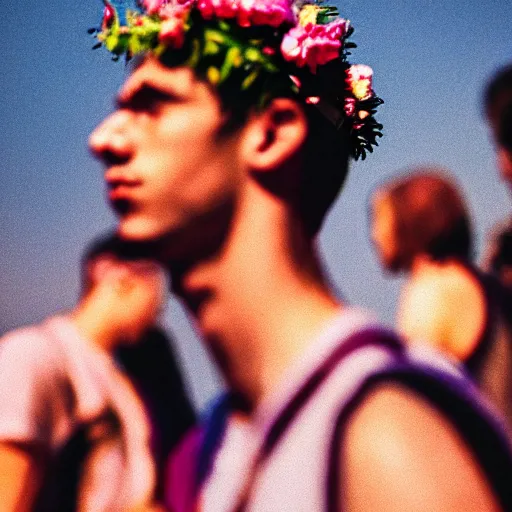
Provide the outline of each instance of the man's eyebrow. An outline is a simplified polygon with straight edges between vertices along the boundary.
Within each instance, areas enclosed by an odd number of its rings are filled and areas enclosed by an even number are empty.
[[[154,101],[163,101],[175,98],[175,95],[170,91],[148,83],[144,81],[134,87],[129,89],[129,92],[125,93],[121,92],[115,99],[115,104],[118,109],[142,107]]]
[[[182,93],[170,84],[162,84],[156,83],[152,80],[142,79],[141,81],[121,90],[115,99],[115,106],[118,108],[127,108],[131,106],[139,100],[143,99],[166,100],[183,98],[183,93]]]

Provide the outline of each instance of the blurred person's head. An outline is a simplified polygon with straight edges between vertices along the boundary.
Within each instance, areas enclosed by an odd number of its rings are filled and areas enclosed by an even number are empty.
[[[508,65],[500,69],[492,78],[487,85],[484,95],[484,103],[485,113],[492,131],[494,140],[496,145],[498,166],[503,179],[510,185],[512,182],[512,65]]]
[[[117,236],[111,235],[93,242],[84,255],[82,262],[82,289],[80,302],[96,301],[100,307],[105,307],[106,319],[112,332],[115,332],[119,342],[130,343],[137,341],[146,332],[154,326],[164,306],[166,297],[166,279],[162,268],[139,251],[137,245],[119,240]]]
[[[470,220],[462,197],[453,181],[447,178],[444,171],[434,168],[414,169],[407,176],[393,180],[378,188],[371,199],[371,237],[382,265],[386,269],[393,272],[410,270],[416,258],[422,256],[434,261],[443,261],[449,259],[460,259],[467,260],[471,258],[472,246]]]
[[[512,288],[512,229],[509,224],[505,226],[500,226],[494,229],[488,241],[488,246],[486,250],[486,256],[483,263],[485,270],[493,274],[499,278],[502,283],[511,288]]]

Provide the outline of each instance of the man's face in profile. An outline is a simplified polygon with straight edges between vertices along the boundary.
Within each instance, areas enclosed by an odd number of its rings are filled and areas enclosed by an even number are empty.
[[[225,119],[219,100],[210,87],[197,79],[189,68],[168,68],[155,58],[147,57],[126,81],[118,95],[117,108],[90,136],[90,148],[105,163],[109,202],[119,218],[118,235],[127,240],[147,241],[176,236],[179,241],[173,249],[180,251],[194,239],[196,244],[204,234],[198,231],[198,225],[205,225],[202,221],[232,199],[240,179],[237,136],[221,137],[219,131]]]

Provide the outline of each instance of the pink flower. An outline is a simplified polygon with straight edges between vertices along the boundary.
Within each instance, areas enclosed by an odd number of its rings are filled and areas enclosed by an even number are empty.
[[[175,18],[184,19],[191,8],[192,2],[188,1],[176,1],[167,3],[161,7],[158,13],[160,17],[164,20],[169,20]]]
[[[286,22],[294,24],[295,18],[293,11],[293,0],[240,0],[240,7],[238,15],[238,21],[241,26],[262,25],[268,25],[274,27],[278,27]]]
[[[197,6],[203,18],[208,19],[212,18],[214,16],[220,18],[234,18],[238,11],[239,0],[199,0]]]
[[[115,18],[115,10],[112,6],[112,5],[107,2],[106,1],[103,13],[102,26],[102,30],[106,30],[110,28],[114,22]]]
[[[169,18],[172,17],[170,13],[173,12],[187,11],[191,7],[195,0],[142,0],[143,6],[146,11],[149,15],[159,14],[161,17],[165,17]]]
[[[197,4],[197,7],[201,14],[204,19],[211,19],[214,15],[215,11],[211,0],[199,0]]]
[[[298,25],[289,31],[282,40],[281,49],[284,59],[290,61],[294,61],[298,67],[302,67],[307,64],[314,74],[318,65],[323,65],[339,56],[343,38],[346,34],[349,26],[349,21],[340,19],[325,25],[317,25],[309,24],[305,26]]]
[[[294,22],[294,15],[292,9],[292,0],[198,0],[197,7],[204,19],[209,19],[213,17],[221,18],[233,18],[237,17],[239,24],[244,27],[255,25],[268,25],[277,27],[286,22]]]
[[[158,12],[162,6],[166,4],[166,0],[143,0],[142,4],[147,13],[151,15],[158,13]]]
[[[175,48],[181,48],[184,43],[185,35],[184,16],[186,12],[186,8],[182,10],[182,15],[174,13],[168,17],[163,17],[161,28],[159,35],[159,39],[164,45]]]
[[[366,65],[359,64],[357,65],[352,65],[347,71],[347,82],[349,89],[357,100],[363,101],[368,99],[373,96],[372,83],[373,72],[372,68]]]
[[[301,82],[298,77],[294,76],[295,75],[290,75],[290,78],[291,80],[298,89],[300,89],[302,85]]]

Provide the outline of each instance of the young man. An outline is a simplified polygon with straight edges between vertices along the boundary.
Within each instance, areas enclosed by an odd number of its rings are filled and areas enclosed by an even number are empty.
[[[0,341],[0,481],[1,509],[6,511],[37,510],[79,510],[90,511],[154,509],[157,474],[151,447],[153,431],[145,408],[125,373],[115,364],[114,353],[121,345],[138,343],[149,328],[153,327],[165,299],[165,276],[160,266],[146,259],[137,259],[126,244],[109,237],[94,244],[84,258],[82,271],[83,287],[81,299],[71,312],[53,317],[36,326],[22,328],[5,335]],[[178,411],[175,420],[184,422],[183,430],[191,425],[184,411]],[[129,362],[129,355],[126,350],[122,359]],[[172,390],[177,394],[184,390]]]
[[[431,168],[412,169],[406,175],[383,185],[374,193],[372,204],[372,236],[377,253],[384,269],[395,273],[402,272],[408,277],[401,292],[396,324],[401,332],[412,343],[428,343],[462,363],[484,392],[495,403],[512,428],[512,335],[509,315],[511,294],[497,279],[478,270],[472,261],[472,232],[467,208],[456,186],[444,171]]]
[[[184,300],[230,387],[244,398],[243,416],[228,426],[199,501],[204,510],[339,510],[493,510],[508,506],[507,486],[499,482],[501,469],[509,472],[509,453],[488,420],[475,411],[473,399],[460,388],[442,385],[436,371],[416,368],[395,339],[365,313],[341,303],[325,282],[314,237],[345,178],[349,153],[356,156],[371,148],[380,127],[372,117],[379,102],[373,93],[368,67],[350,67],[346,60],[350,23],[335,17],[335,9],[310,3],[294,7],[290,1],[191,1],[144,1],[145,13],[121,13],[108,4],[98,39],[117,55],[147,52],[119,92],[119,108],[96,129],[90,139],[91,150],[105,163],[110,202],[119,216],[119,236],[149,243],[171,271],[173,290]],[[470,431],[478,424],[481,436]],[[446,382],[457,382],[443,372]]]

